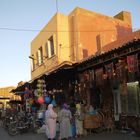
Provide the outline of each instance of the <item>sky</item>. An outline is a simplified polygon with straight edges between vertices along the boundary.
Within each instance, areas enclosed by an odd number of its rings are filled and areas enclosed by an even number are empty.
[[[57,11],[56,4],[56,0],[0,0],[0,87],[17,86],[18,82],[23,81],[28,81],[31,79],[30,68],[30,62],[29,58],[31,41],[36,37],[39,32],[48,22],[51,18]],[[57,0],[58,6],[58,11],[64,14],[68,15],[75,7],[79,7],[83,8],[99,13],[110,16],[114,16],[121,11],[127,11],[131,12],[133,29],[136,30],[140,29],[140,0]]]

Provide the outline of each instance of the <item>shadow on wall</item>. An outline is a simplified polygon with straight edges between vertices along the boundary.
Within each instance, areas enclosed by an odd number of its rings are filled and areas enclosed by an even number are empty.
[[[116,25],[117,35],[117,39],[119,39],[123,37],[132,33],[132,28],[130,27],[125,27],[118,24]]]

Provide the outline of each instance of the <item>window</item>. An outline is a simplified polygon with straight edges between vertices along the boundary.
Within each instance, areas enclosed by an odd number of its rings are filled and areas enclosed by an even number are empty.
[[[53,37],[52,35],[48,41],[47,50],[48,55],[47,53],[47,55],[49,58],[53,56],[54,54],[54,44]]]
[[[35,68],[35,60],[33,59],[31,59],[31,70],[33,71]]]
[[[38,62],[38,65],[41,65],[43,62],[43,54],[42,47],[40,47],[37,52],[37,56],[38,60],[37,58]]]
[[[36,68],[38,65],[38,52],[36,52]]]
[[[46,58],[48,58],[48,46],[47,42],[45,46],[46,54]]]

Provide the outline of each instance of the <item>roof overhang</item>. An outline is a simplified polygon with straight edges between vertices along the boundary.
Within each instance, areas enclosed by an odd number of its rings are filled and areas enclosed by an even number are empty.
[[[54,73],[57,73],[58,71],[64,69],[62,70],[66,70],[73,69],[73,64],[75,64],[69,61],[65,61],[60,64],[56,66],[51,69],[50,69],[39,75],[33,79],[28,82],[31,83],[36,80],[40,78],[45,75],[46,76],[48,76]]]

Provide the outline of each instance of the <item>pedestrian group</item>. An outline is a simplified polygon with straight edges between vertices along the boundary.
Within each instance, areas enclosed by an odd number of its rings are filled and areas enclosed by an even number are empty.
[[[73,137],[78,137],[83,136],[84,132],[83,128],[84,112],[82,109],[81,104],[79,103],[77,103],[75,107],[75,111],[71,111],[70,106],[66,103],[64,103],[61,108],[57,108],[52,105],[54,104],[49,104],[45,113],[45,118],[46,132],[46,136],[47,136],[49,140],[53,140],[57,138],[58,139],[66,140]]]

